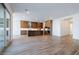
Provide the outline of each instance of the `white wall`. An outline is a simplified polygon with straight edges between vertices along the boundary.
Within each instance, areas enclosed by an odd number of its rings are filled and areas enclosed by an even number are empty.
[[[70,34],[70,21],[68,20],[61,20],[61,36],[68,35]]]
[[[20,20],[25,20],[25,15],[21,13],[22,14],[18,13],[13,13],[13,36],[20,35]],[[27,16],[26,19],[28,20]]]
[[[54,21],[53,19],[53,24],[52,28],[53,30],[52,35],[56,36],[60,36],[60,24],[61,24],[60,20],[56,19]]]
[[[73,18],[73,26],[72,24],[73,28],[73,32],[72,30],[73,34],[73,39],[79,39],[79,13],[78,15],[74,15]]]
[[[53,29],[52,27],[53,30],[52,35],[56,36],[60,36],[69,35],[70,33],[70,22],[71,18],[67,17],[62,17],[64,18],[54,19],[53,22]]]

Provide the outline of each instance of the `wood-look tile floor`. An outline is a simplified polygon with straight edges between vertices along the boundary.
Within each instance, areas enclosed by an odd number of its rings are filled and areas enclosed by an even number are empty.
[[[74,54],[78,55],[79,53],[79,41],[77,40],[72,39],[72,37],[70,36],[58,37],[52,36],[54,37],[50,36],[35,36],[29,37],[25,36],[21,36],[19,37],[15,37],[11,45],[7,48],[3,54],[6,55],[74,55]]]

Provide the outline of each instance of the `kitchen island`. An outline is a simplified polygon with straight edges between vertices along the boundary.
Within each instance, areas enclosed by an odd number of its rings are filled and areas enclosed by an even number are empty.
[[[43,35],[43,30],[28,30],[28,36],[36,36]]]

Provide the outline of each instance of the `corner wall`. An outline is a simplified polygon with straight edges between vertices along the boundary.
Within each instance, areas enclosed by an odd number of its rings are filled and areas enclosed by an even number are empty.
[[[60,36],[60,24],[61,24],[60,20],[53,20],[53,24],[52,29],[53,29],[52,34],[54,36]]]
[[[74,15],[73,18],[73,39],[78,39],[79,41],[79,13],[78,15]]]

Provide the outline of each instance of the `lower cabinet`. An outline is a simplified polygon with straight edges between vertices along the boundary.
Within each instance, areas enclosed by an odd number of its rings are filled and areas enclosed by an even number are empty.
[[[28,34],[28,36],[34,36],[43,35],[43,31],[30,31],[29,29]]]
[[[25,30],[21,30],[21,35],[27,35],[27,31]]]

